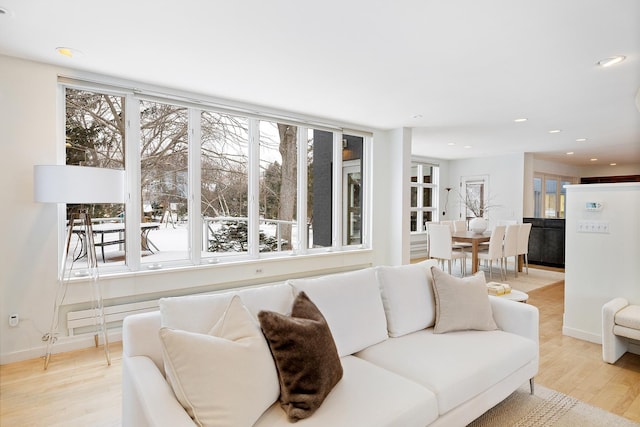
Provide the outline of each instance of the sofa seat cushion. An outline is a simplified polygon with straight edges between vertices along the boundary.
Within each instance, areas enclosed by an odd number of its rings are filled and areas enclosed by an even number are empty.
[[[394,427],[398,426],[409,427],[423,427],[433,422],[439,416],[435,394],[414,382],[353,356],[341,357],[343,369],[343,377],[327,396],[322,405],[311,417],[295,422],[296,427],[351,427],[356,426],[379,427]],[[292,426],[279,404],[274,404],[255,422],[254,427],[265,427]]]
[[[434,392],[438,400],[439,414],[444,414],[489,388],[538,357],[537,345],[534,341],[498,330],[494,331],[462,331],[443,334],[434,334],[431,328],[397,338],[392,338],[359,352],[356,356],[419,383]]]
[[[387,339],[387,322],[377,279],[374,267],[360,270],[312,278],[296,279],[287,281],[299,292],[304,291],[320,310],[327,322],[335,341],[338,352],[341,357],[352,354],[369,346]]]
[[[613,331],[614,335],[615,335],[632,339],[636,340],[640,340],[640,329],[629,328],[624,326],[616,325],[614,325]]]
[[[640,330],[640,305],[628,305],[619,311],[615,315],[615,324],[628,328],[633,329]]]

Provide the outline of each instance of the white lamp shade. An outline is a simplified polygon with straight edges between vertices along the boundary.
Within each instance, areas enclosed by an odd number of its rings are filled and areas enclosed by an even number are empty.
[[[108,203],[124,203],[125,197],[125,177],[124,170],[66,165],[35,165],[34,170],[34,198],[35,202],[52,203],[87,204]]]

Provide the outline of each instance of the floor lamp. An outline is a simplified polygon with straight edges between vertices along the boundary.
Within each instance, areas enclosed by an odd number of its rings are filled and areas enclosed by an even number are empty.
[[[92,306],[96,327],[94,338],[97,348],[99,341],[99,334],[103,336],[105,356],[109,365],[111,365],[107,332],[105,321],[101,286],[99,278],[91,218],[88,209],[82,208],[72,214],[68,221],[65,245],[58,276],[58,287],[55,299],[50,332],[42,338],[47,343],[45,357],[44,370],[48,368],[52,346],[57,339],[59,316],[59,309],[63,302],[69,281],[73,277],[86,277],[90,282],[92,298]],[[45,203],[92,204],[105,203],[124,203],[124,170],[66,165],[35,165],[34,170],[34,201]],[[75,264],[82,260],[86,261],[86,270],[73,272]],[[72,237],[75,232],[80,244],[72,249]]]

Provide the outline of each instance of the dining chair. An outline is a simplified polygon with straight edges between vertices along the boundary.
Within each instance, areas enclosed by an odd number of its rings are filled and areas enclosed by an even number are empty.
[[[453,223],[453,228],[454,232],[468,231],[467,230],[467,221],[465,220],[454,220]]]
[[[460,232],[464,232],[468,231],[467,228],[467,220],[454,220],[449,222],[450,225],[452,225],[452,233]],[[463,251],[473,246],[469,243],[463,242],[456,242],[454,239],[453,244],[453,250],[459,250]]]
[[[478,259],[488,261],[490,278],[492,278],[492,265],[494,260],[499,261],[500,274],[501,280],[503,277],[503,238],[504,240],[506,226],[502,225],[498,225],[493,230],[490,238],[487,250],[478,252]],[[505,270],[504,277],[506,280],[506,266],[504,266]],[[471,253],[465,252],[470,256],[471,256]]]
[[[426,233],[426,253],[427,258],[430,258],[430,238],[429,227],[434,224],[439,224],[439,222],[435,221],[425,221],[424,224],[424,229]]]
[[[453,249],[451,230],[450,226],[447,224],[429,224],[428,228],[429,242],[429,250],[430,258],[448,262],[448,268],[449,274],[451,274],[452,268],[452,260],[458,259],[461,260],[461,273],[463,277],[466,272],[466,254],[462,251]]]
[[[513,256],[515,261],[515,277],[519,276],[518,275],[518,237],[520,226],[519,224],[515,224],[506,226],[503,248],[503,252],[505,275],[506,279],[507,267],[509,257]]]
[[[449,226],[452,233],[455,231],[454,226],[454,221],[452,220],[444,220],[439,222],[439,224],[443,225],[447,225]]]
[[[528,251],[530,232],[532,227],[532,223],[524,223],[520,225],[518,236],[518,245],[517,256],[523,256],[526,270],[526,274],[528,274]]]

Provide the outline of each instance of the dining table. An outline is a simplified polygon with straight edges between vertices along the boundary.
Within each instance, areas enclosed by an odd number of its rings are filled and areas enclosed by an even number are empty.
[[[454,243],[467,243],[471,244],[472,252],[472,274],[475,274],[478,270],[478,257],[479,247],[480,243],[487,242],[490,240],[491,235],[491,231],[486,231],[482,233],[478,233],[471,231],[466,230],[464,231],[456,231],[452,233],[452,239]]]

